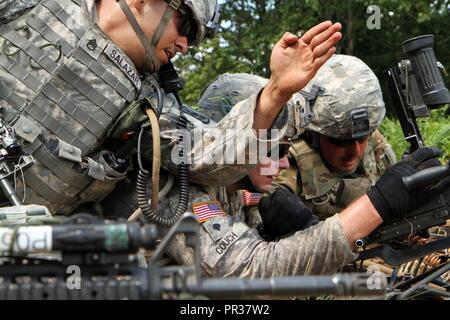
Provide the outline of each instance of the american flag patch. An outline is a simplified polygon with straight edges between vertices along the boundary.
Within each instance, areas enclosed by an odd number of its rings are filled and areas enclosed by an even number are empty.
[[[224,212],[221,207],[220,203],[216,201],[211,201],[213,202],[205,202],[197,203],[192,205],[193,213],[199,223],[202,223],[213,217],[217,216],[224,215]]]
[[[243,190],[243,198],[244,206],[251,206],[258,205],[260,200],[263,196],[261,193],[253,193],[246,190]]]

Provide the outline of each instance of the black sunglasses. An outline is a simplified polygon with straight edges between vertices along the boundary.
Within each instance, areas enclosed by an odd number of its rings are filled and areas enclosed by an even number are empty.
[[[342,140],[330,137],[326,137],[329,143],[339,147],[347,147],[353,144],[357,141],[358,143],[362,144],[366,142],[369,136],[370,135],[366,135],[355,139],[346,139]]]
[[[181,36],[187,37],[189,43],[191,43],[195,41],[197,34],[197,25],[194,20],[193,16],[188,8],[184,6],[180,6],[177,11],[179,15],[178,23],[177,27],[178,31]]]
[[[276,161],[281,159],[287,155],[288,155],[290,145],[288,144],[284,144],[278,144],[278,153],[274,152],[271,152],[275,149],[273,149],[268,152],[267,157],[270,157],[271,159]]]

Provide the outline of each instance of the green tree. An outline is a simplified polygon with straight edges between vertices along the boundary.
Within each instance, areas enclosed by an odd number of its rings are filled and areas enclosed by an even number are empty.
[[[176,64],[186,79],[187,85],[182,94],[187,103],[194,105],[199,97],[202,89],[220,74],[227,72],[247,72],[269,77],[270,73],[269,65],[271,48],[286,30],[292,32],[304,31],[321,21],[329,19],[343,23],[343,38],[338,47],[338,53],[355,55],[364,60],[382,80],[382,71],[387,67],[395,65],[403,56],[401,46],[403,41],[415,36],[431,33],[435,34],[435,51],[449,71],[450,63],[447,57],[450,47],[450,38],[447,33],[450,29],[449,8],[450,4],[449,0],[436,0],[432,1],[422,0],[415,1],[405,0],[380,0],[376,3],[381,9],[383,16],[381,20],[381,29],[368,30],[366,23],[370,15],[367,11],[367,7],[372,4],[373,0],[276,0],[235,0],[224,3],[223,8],[221,31],[217,37],[198,48],[192,49],[188,55],[177,59]]]
[[[269,61],[272,45],[287,31],[294,33],[305,31],[320,21],[329,20],[342,22],[343,28],[343,38],[337,49],[338,53],[354,55],[362,59],[372,68],[379,78],[382,86],[389,116],[394,116],[394,110],[384,83],[382,72],[404,58],[401,45],[403,41],[420,35],[435,34],[435,53],[438,58],[450,72],[450,38],[447,33],[450,28],[450,0],[419,0],[415,1],[405,0],[378,0],[377,4],[381,10],[380,29],[369,29],[366,24],[372,13],[366,9],[374,2],[371,0],[234,0],[225,2],[223,9],[221,31],[217,37],[207,42],[198,48],[193,48],[188,55],[178,58],[176,64],[185,78],[187,84],[182,96],[188,104],[195,106],[203,88],[215,79],[220,74],[228,72],[245,72],[270,77]],[[450,108],[433,110],[433,116],[419,122],[426,145],[436,145],[444,151],[443,160],[450,160]],[[407,146],[398,121],[387,118],[383,123],[382,130],[400,157]],[[449,88],[450,77],[446,77],[446,83]]]

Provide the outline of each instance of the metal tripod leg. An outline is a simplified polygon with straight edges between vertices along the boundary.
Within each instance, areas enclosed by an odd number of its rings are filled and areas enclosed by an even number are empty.
[[[431,281],[445,273],[450,270],[450,262],[448,262],[444,264],[444,265],[440,267],[434,272],[429,275],[404,292],[399,296],[399,299],[403,300],[410,296],[419,289],[423,288]]]

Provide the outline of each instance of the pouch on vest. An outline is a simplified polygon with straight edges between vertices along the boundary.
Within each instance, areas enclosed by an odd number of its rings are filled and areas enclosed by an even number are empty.
[[[139,131],[140,128],[145,127],[150,127],[150,122],[148,117],[142,107],[143,104],[151,106],[156,111],[156,102],[151,98],[144,98],[148,103],[148,104],[142,101],[143,99],[132,102],[118,118],[115,122],[112,127],[108,133],[108,136],[117,139],[121,139],[124,133],[134,131]]]
[[[361,178],[343,179],[342,180],[336,195],[336,206],[343,208],[349,205],[349,204],[362,196],[367,193],[368,190],[371,185],[371,183],[369,179],[365,177],[359,177]]]
[[[127,171],[123,172],[119,172],[110,167],[110,166],[104,158],[105,151],[101,151],[95,158],[95,160],[90,158],[85,159],[89,164],[88,174],[95,179],[92,182],[85,190],[81,192],[79,196],[81,203],[92,202],[98,202],[104,199],[108,194],[114,190],[115,186],[118,182],[122,180],[126,177]]]

